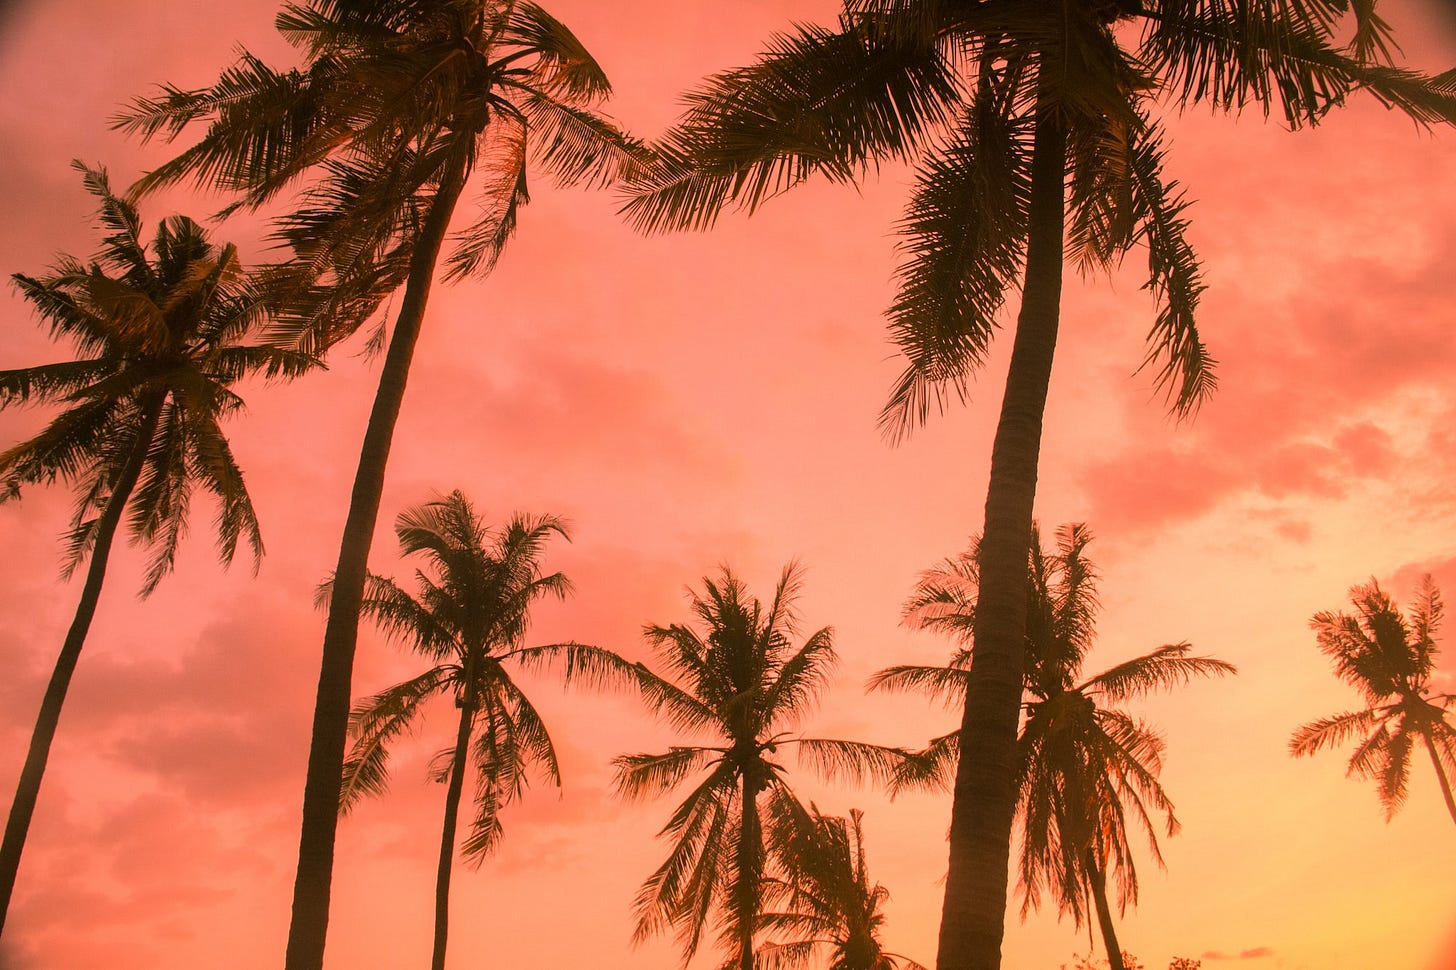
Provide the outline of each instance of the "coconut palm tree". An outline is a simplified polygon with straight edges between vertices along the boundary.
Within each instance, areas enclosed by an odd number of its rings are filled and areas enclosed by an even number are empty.
[[[148,251],[134,197],[115,194],[104,171],[76,163],[87,190],[99,200],[99,222],[106,236],[90,264],[63,256],[49,276],[12,276],[21,293],[47,322],[53,337],[73,343],[78,359],[0,372],[0,407],[22,404],[59,404],[61,412],[37,435],[0,453],[0,501],[19,496],[22,486],[61,479],[77,489],[76,509],[66,541],[66,577],[88,560],[79,602],[43,698],[0,848],[0,930],[4,924],[24,845],[67,691],[97,607],[115,535],[124,519],[134,541],[152,551],[140,593],[145,598],[172,568],[196,487],[212,493],[220,507],[216,522],[219,557],[230,563],[241,539],[252,549],[255,570],[264,549],[253,505],[220,423],[244,405],[232,385],[248,376],[294,377],[315,363],[309,356],[263,343],[248,343],[270,312],[231,244],[216,245],[192,219],[177,215],[161,221]]]
[[[848,818],[825,816],[811,806],[811,824],[788,845],[791,878],[768,881],[768,903],[783,908],[763,914],[759,923],[770,932],[786,933],[793,938],[790,942],[766,944],[759,949],[759,970],[795,970],[806,965],[815,952],[828,948],[828,970],[926,970],[922,965],[907,957],[885,951],[878,935],[885,918],[880,908],[890,895],[882,884],[871,883],[867,868],[862,825],[863,812],[852,809]]]
[[[571,32],[537,5],[523,0],[313,0],[286,4],[277,18],[278,29],[306,56],[303,68],[277,72],[248,52],[210,88],[189,91],[167,86],[158,98],[135,100],[116,123],[144,137],[175,137],[196,121],[206,125],[200,140],[142,181],[146,188],[186,178],[241,194],[241,206],[262,206],[302,180],[306,188],[276,224],[297,258],[279,282],[294,304],[288,328],[304,348],[324,348],[360,327],[400,285],[404,287],[362,447],[332,586],[309,757],[287,970],[320,970],[326,937],[334,841],[359,614],[390,444],[437,268],[457,204],[473,192],[480,216],[458,233],[447,258],[449,280],[488,274],[515,229],[519,208],[526,202],[529,159],[562,184],[605,183],[638,162],[640,149],[594,112],[610,91],[605,74]],[[370,345],[384,345],[382,323]]]
[[[1310,722],[1297,730],[1290,742],[1291,754],[1302,757],[1364,735],[1348,763],[1347,774],[1374,780],[1389,821],[1407,797],[1410,756],[1415,743],[1425,746],[1448,810],[1456,823],[1456,803],[1453,799],[1451,775],[1456,773],[1456,726],[1447,718],[1456,694],[1433,692],[1430,682],[1438,649],[1434,638],[1444,610],[1438,589],[1427,575],[1407,618],[1373,578],[1368,585],[1352,587],[1348,594],[1355,613],[1318,612],[1311,620],[1320,650],[1331,658],[1338,676],[1361,692],[1367,706],[1362,710],[1347,712]]]
[[[766,880],[784,866],[782,847],[810,824],[808,813],[794,795],[775,756],[781,746],[792,745],[827,773],[844,767],[857,774],[887,774],[897,752],[869,745],[793,736],[792,729],[815,702],[836,660],[830,628],[819,629],[794,648],[797,622],[793,607],[801,586],[801,570],[792,563],[783,572],[767,607],[725,566],[719,579],[704,578],[702,595],[689,591],[697,625],[648,626],[645,635],[677,682],[662,680],[642,684],[647,703],[677,728],[712,736],[713,743],[676,745],[659,754],[630,754],[615,759],[617,788],[629,800],[658,796],[695,777],[694,788],[659,833],[675,841],[667,860],[645,881],[636,899],[636,943],[674,925],[687,963],[696,952],[711,913],[715,912],[726,968],[754,970],[754,935],[765,896]]]
[[[496,847],[502,835],[499,811],[523,793],[532,771],[560,787],[559,767],[553,743],[537,711],[509,673],[562,661],[567,680],[584,677],[593,682],[635,680],[636,668],[608,650],[574,643],[524,647],[531,605],[544,596],[566,597],[571,587],[563,573],[543,573],[540,561],[546,542],[555,534],[567,539],[566,527],[558,518],[517,515],[500,530],[488,530],[463,494],[457,490],[446,497],[401,512],[395,524],[403,555],[422,554],[432,569],[418,573],[419,596],[413,596],[386,578],[370,575],[363,602],[362,614],[433,662],[431,669],[364,700],[351,713],[352,748],[344,767],[339,807],[345,813],[362,798],[385,791],[391,742],[414,727],[431,697],[451,696],[459,712],[455,743],[437,756],[434,773],[447,787],[437,879],[432,970],[444,968],[448,929],[449,893],[460,803],[466,778],[473,770],[475,813],[460,851],[465,859],[477,864]]]
[[[1022,291],[1011,358],[991,459],[984,519],[976,657],[963,713],[938,961],[941,970],[992,970],[1000,966],[1010,835],[1018,791],[1012,774],[1022,682],[1027,557],[1038,470],[1042,422],[1056,343],[1064,262],[1069,257],[1085,271],[1112,267],[1136,244],[1147,247],[1149,289],[1158,302],[1146,358],[1176,415],[1190,414],[1214,388],[1213,363],[1194,320],[1203,282],[1185,232],[1187,199],[1163,170],[1164,135],[1153,111],[1205,105],[1231,113],[1252,104],[1296,127],[1313,124],[1361,89],[1424,124],[1456,120],[1456,71],[1432,80],[1389,63],[1391,40],[1374,2],[1342,0],[1082,0],[1045,4],[1012,0],[847,0],[837,28],[803,27],[776,37],[756,63],[714,76],[687,97],[687,111],[659,148],[662,161],[637,182],[624,212],[645,231],[708,227],[728,205],[749,209],[815,175],[842,183],[885,164],[914,163],[918,178],[903,223],[899,292],[889,311],[891,331],[908,361],[881,417],[893,438],[958,396],[985,360],[1009,291]],[[1341,47],[1334,33],[1348,22],[1354,29],[1349,47]]]
[[[1235,667],[1217,659],[1190,656],[1188,643],[1167,645],[1078,682],[1084,659],[1094,640],[1097,608],[1095,565],[1084,556],[1091,532],[1079,523],[1058,530],[1056,552],[1042,552],[1036,530],[1027,573],[1028,616],[1024,689],[1026,718],[1020,729],[1015,772],[1021,853],[1018,866],[1023,920],[1037,907],[1044,892],[1055,897],[1060,912],[1081,926],[1094,908],[1112,970],[1124,970],[1107,891],[1107,878],[1115,880],[1119,912],[1137,901],[1137,875],[1129,841],[1130,819],[1146,832],[1150,854],[1162,865],[1153,818],[1161,813],[1168,836],[1178,831],[1172,804],[1158,780],[1164,744],[1154,729],[1115,706],[1132,698],[1200,676],[1233,674]],[[974,551],[925,574],[906,610],[912,624],[951,632],[965,642],[973,636],[979,585]],[[968,689],[971,652],[963,647],[948,668],[897,666],[877,673],[871,687],[896,690],[924,690],[944,700],[962,702]],[[900,764],[896,787],[945,786],[954,775],[961,736],[954,733],[937,738],[922,752]]]

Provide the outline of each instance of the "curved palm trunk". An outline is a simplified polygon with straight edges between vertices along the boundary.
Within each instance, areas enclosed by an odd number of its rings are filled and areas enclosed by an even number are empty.
[[[1093,900],[1109,963],[1109,970],[1125,970],[1125,966],[1117,939],[1106,891],[1106,879],[1095,853],[1089,849],[1086,853],[1085,861]]]
[[[454,855],[459,806],[463,790],[463,782],[474,711],[473,706],[462,705],[455,750],[452,760],[443,822],[439,863],[437,872],[435,929],[431,970],[444,970],[448,931],[449,891]]]
[[[0,848],[0,934],[4,927],[20,861],[64,701],[99,600],[111,547],[127,502],[139,478],[160,417],[165,395],[155,395],[142,403],[137,442],[113,485],[112,493],[100,517],[80,600],[43,698]]]
[[[1027,565],[1043,417],[1057,335],[1062,278],[1066,134],[1063,123],[1049,110],[1039,110],[1035,132],[1028,244],[1023,298],[992,457],[980,558],[980,579],[974,630],[972,667],[969,672],[951,819],[949,864],[937,959],[937,970],[999,970],[1006,904],[1010,839],[1016,799],[1014,776],[1024,657]]]
[[[425,221],[411,261],[405,293],[381,374],[380,382],[365,434],[333,582],[323,648],[305,789],[299,855],[285,965],[285,970],[322,970],[327,927],[340,786],[352,685],[352,672],[368,557],[380,504],[388,455],[440,250],[465,179],[467,160],[462,154],[445,173]]]
[[[1451,786],[1434,745],[1429,735],[1425,735],[1424,740],[1434,768],[1439,785],[1449,812],[1454,822],[1456,822],[1456,801],[1453,797]]]

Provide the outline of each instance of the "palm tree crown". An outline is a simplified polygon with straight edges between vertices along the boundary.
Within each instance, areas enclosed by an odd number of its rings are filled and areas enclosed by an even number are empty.
[[[284,330],[306,347],[326,347],[361,326],[396,287],[405,286],[363,443],[338,558],[321,659],[286,970],[321,970],[325,946],[339,793],[358,621],[389,451],[437,266],[457,204],[468,186],[474,188],[481,217],[460,232],[448,256],[451,278],[488,273],[516,226],[518,211],[528,198],[527,169],[530,158],[563,184],[606,182],[638,163],[639,148],[594,111],[610,92],[607,78],[586,49],[566,27],[529,0],[312,0],[284,5],[276,25],[307,57],[304,68],[278,72],[248,53],[211,88],[189,91],[168,86],[157,98],[136,100],[116,123],[145,137],[174,137],[196,121],[206,124],[201,140],[147,177],[144,184],[156,185],[187,177],[241,193],[240,205],[262,206],[298,180],[312,178],[277,228],[297,257],[276,279],[291,308]],[[383,325],[371,336],[371,347],[384,345]]]
[[[1447,808],[1456,823],[1456,806],[1449,777],[1456,772],[1456,726],[1447,718],[1456,694],[1433,692],[1430,681],[1438,648],[1434,638],[1444,613],[1439,591],[1428,575],[1411,609],[1409,621],[1374,579],[1366,586],[1354,586],[1348,594],[1355,613],[1319,612],[1311,620],[1320,650],[1330,658],[1338,676],[1361,692],[1367,708],[1309,722],[1296,731],[1290,742],[1291,753],[1301,757],[1364,735],[1348,763],[1348,774],[1374,780],[1389,820],[1407,798],[1411,750],[1418,741],[1427,749]]]
[[[647,798],[672,790],[699,772],[706,772],[661,831],[676,842],[668,858],[644,884],[636,899],[637,941],[675,925],[687,961],[694,955],[714,910],[726,967],[754,970],[754,933],[764,898],[766,878],[782,863],[782,849],[793,832],[808,826],[808,815],[784,779],[784,768],[774,757],[780,746],[793,744],[822,767],[872,771],[888,764],[888,750],[846,742],[796,737],[791,731],[814,704],[836,660],[830,628],[820,628],[794,647],[797,624],[793,606],[801,585],[800,570],[792,564],[783,571],[770,603],[762,604],[727,567],[718,579],[704,578],[702,596],[692,592],[692,610],[698,625],[647,626],[646,636],[675,680],[643,685],[648,703],[678,728],[712,736],[717,744],[672,746],[666,753],[625,755],[616,759],[618,788],[627,798]]]
[[[278,219],[278,233],[297,253],[294,278],[310,285],[306,300],[295,292],[294,319],[299,339],[326,346],[362,324],[390,292],[409,279],[411,261],[426,239],[428,213],[447,223],[461,191],[475,191],[480,216],[457,235],[448,257],[450,279],[488,274],[516,227],[519,207],[529,201],[527,167],[532,160],[561,184],[604,183],[638,164],[642,151],[594,111],[610,92],[610,83],[588,51],[567,28],[535,3],[450,0],[367,2],[360,0],[313,0],[286,4],[277,18],[278,29],[308,57],[304,68],[278,72],[248,52],[210,88],[189,91],[167,86],[157,98],[136,98],[115,123],[142,136],[173,138],[195,122],[207,125],[201,140],[143,179],[146,188],[188,177],[240,194],[242,206],[262,206],[302,178],[311,178],[299,203]]]
[[[360,798],[385,791],[390,744],[414,725],[428,699],[448,694],[460,712],[455,744],[437,754],[433,774],[448,786],[438,875],[434,970],[444,966],[448,924],[448,894],[459,805],[466,774],[475,772],[475,813],[460,851],[476,865],[499,843],[502,833],[499,811],[523,793],[532,771],[560,786],[560,771],[554,746],[540,715],[509,674],[511,667],[526,669],[562,661],[567,681],[583,677],[592,682],[635,680],[636,668],[609,651],[576,643],[523,646],[532,604],[544,596],[566,597],[571,587],[563,573],[543,573],[539,559],[552,535],[568,538],[565,526],[557,517],[516,516],[500,530],[488,530],[463,494],[457,491],[444,498],[404,510],[395,525],[403,554],[422,554],[432,569],[417,573],[419,596],[413,596],[386,578],[371,575],[363,604],[364,616],[435,663],[429,670],[366,699],[352,711],[350,728],[355,740],[344,770],[339,804],[346,813]]]
[[[152,550],[141,593],[148,596],[173,565],[196,487],[212,493],[220,507],[215,521],[220,559],[230,563],[241,539],[251,548],[255,569],[262,554],[262,539],[252,503],[220,423],[244,404],[232,386],[248,376],[294,377],[318,362],[307,355],[263,343],[246,343],[272,313],[231,245],[214,245],[195,221],[178,215],[161,221],[148,251],[134,197],[114,194],[105,171],[76,163],[88,191],[100,201],[101,249],[89,264],[64,256],[48,277],[13,276],[16,286],[48,322],[53,336],[70,341],[81,355],[74,360],[0,372],[0,408],[16,404],[58,404],[61,410],[39,434],[0,453],[0,501],[18,496],[23,486],[62,480],[75,487],[77,498],[64,567],[67,576],[90,555],[80,600],[44,698],[0,849],[0,929],[4,922],[28,828],[66,693],[98,603],[114,535],[124,519],[134,540]]]
[[[879,937],[886,916],[880,909],[890,896],[884,885],[871,881],[867,865],[862,823],[863,813],[853,809],[847,818],[823,815],[813,807],[810,827],[795,833],[787,853],[790,860],[792,878],[770,880],[767,900],[783,909],[762,914],[761,923],[768,931],[788,934],[792,941],[762,946],[759,965],[764,970],[794,970],[807,965],[817,950],[828,949],[828,970],[924,970],[923,966],[910,958],[885,951]]]
[[[1095,638],[1097,569],[1084,554],[1092,533],[1080,523],[1058,530],[1056,552],[1044,552],[1036,540],[1028,565],[1028,622],[1024,720],[1020,730],[1016,771],[1021,852],[1018,866],[1023,919],[1039,906],[1044,891],[1056,899],[1059,911],[1081,925],[1095,908],[1113,967],[1122,965],[1104,885],[1109,876],[1116,880],[1119,909],[1137,901],[1137,876],[1129,839],[1130,821],[1145,831],[1150,853],[1162,865],[1153,820],[1161,813],[1167,835],[1178,831],[1172,804],[1158,780],[1164,744],[1154,729],[1117,707],[1129,699],[1200,676],[1234,674],[1234,666],[1216,659],[1190,656],[1188,644],[1167,645],[1079,682],[1084,659]],[[948,631],[963,641],[971,637],[978,589],[974,550],[925,574],[907,608],[907,619],[917,626]],[[873,678],[873,687],[898,690],[916,689],[959,702],[966,692],[970,651],[962,648],[949,668],[893,666]],[[949,733],[900,766],[896,787],[945,786],[954,775],[960,736]]]

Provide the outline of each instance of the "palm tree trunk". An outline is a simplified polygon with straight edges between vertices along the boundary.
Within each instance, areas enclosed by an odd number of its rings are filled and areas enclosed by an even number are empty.
[[[754,970],[753,934],[758,908],[758,891],[762,868],[760,854],[762,843],[756,798],[757,791],[749,775],[745,772],[742,784],[742,827],[737,858],[740,898],[737,902],[739,925],[739,970]]]
[[[1427,733],[1424,737],[1425,744],[1432,761],[1436,776],[1448,810],[1454,822],[1456,822],[1456,801],[1453,797],[1452,789],[1431,737]]]
[[[449,891],[454,854],[459,805],[462,797],[464,775],[474,711],[473,705],[462,704],[455,751],[452,760],[443,822],[440,855],[437,874],[435,930],[431,970],[443,970],[446,958],[449,906]]]
[[[369,553],[378,514],[390,445],[404,395],[411,360],[419,335],[437,260],[466,176],[467,158],[462,153],[444,173],[412,255],[405,293],[381,374],[380,382],[364,439],[334,577],[323,647],[305,789],[298,863],[284,970],[322,970],[327,927],[341,778],[352,686],[352,670]]]
[[[972,657],[960,737],[960,753],[952,809],[949,864],[937,959],[937,970],[999,970],[1006,904],[1011,829],[1015,807],[1014,771],[1023,674],[1028,552],[1035,495],[1042,424],[1058,328],[1062,277],[1066,135],[1063,122],[1050,109],[1038,108],[1035,133],[1027,256],[1023,298],[992,457],[979,562],[980,572]]]
[[[1125,970],[1125,966],[1117,939],[1106,891],[1106,877],[1094,853],[1089,849],[1086,853],[1086,866],[1100,929],[1103,937],[1110,970]]]
[[[141,403],[141,415],[135,444],[112,487],[112,492],[99,519],[81,597],[46,690],[0,846],[0,934],[3,929],[29,827],[68,688],[98,604],[113,541],[128,500],[138,480],[160,418],[165,395],[154,394]]]

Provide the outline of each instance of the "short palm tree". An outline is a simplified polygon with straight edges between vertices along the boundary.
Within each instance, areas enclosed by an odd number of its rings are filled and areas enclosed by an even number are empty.
[[[1310,722],[1296,731],[1290,742],[1291,753],[1300,757],[1363,736],[1348,764],[1347,774],[1374,780],[1389,820],[1404,802],[1408,791],[1409,761],[1414,744],[1425,746],[1448,810],[1456,823],[1451,777],[1456,771],[1456,727],[1448,717],[1456,694],[1433,692],[1430,682],[1438,649],[1434,638],[1444,610],[1438,590],[1428,575],[1407,619],[1375,580],[1348,591],[1355,614],[1320,612],[1311,619],[1319,647],[1333,662],[1338,676],[1361,692],[1367,707]]]
[[[1095,566],[1083,555],[1092,535],[1083,524],[1059,529],[1056,552],[1043,552],[1038,540],[1029,559],[1027,663],[1024,680],[1026,717],[1019,734],[1016,767],[1021,852],[1019,867],[1023,919],[1039,905],[1043,891],[1055,896],[1060,912],[1082,925],[1092,904],[1113,970],[1124,970],[1107,893],[1109,875],[1116,881],[1119,910],[1137,901],[1137,876],[1128,836],[1130,819],[1146,831],[1150,853],[1162,865],[1153,819],[1159,813],[1170,836],[1178,829],[1172,804],[1158,780],[1164,744],[1154,729],[1115,706],[1149,691],[1185,682],[1194,676],[1233,674],[1235,667],[1217,659],[1190,656],[1188,644],[1168,645],[1078,682],[1083,661],[1094,640],[1097,607]],[[974,551],[925,574],[907,609],[907,619],[921,626],[950,631],[964,641],[972,634],[978,590]],[[949,668],[899,666],[879,672],[871,683],[880,689],[924,690],[945,700],[963,701],[969,679],[970,651],[962,648]],[[944,785],[954,776],[960,736],[953,733],[937,739],[924,751],[901,764],[897,786]]]
[[[141,593],[146,597],[172,567],[195,487],[211,492],[221,506],[216,523],[220,559],[230,563],[241,539],[252,548],[255,569],[263,548],[254,508],[220,423],[244,404],[231,387],[247,376],[292,377],[316,363],[306,355],[260,343],[247,343],[270,313],[232,245],[215,245],[197,223],[179,215],[161,221],[148,251],[134,197],[115,195],[104,171],[77,164],[87,190],[100,201],[101,249],[89,264],[63,257],[50,275],[38,278],[15,274],[14,283],[50,325],[52,336],[72,342],[80,356],[75,360],[0,372],[0,407],[21,404],[59,404],[61,411],[40,434],[0,453],[0,500],[17,496],[22,486],[62,479],[77,489],[76,511],[67,540],[66,575],[89,559],[78,605],[45,693],[0,847],[0,930],[4,923],[28,829],[67,691],[99,600],[113,540],[124,519],[135,541],[152,549]]]
[[[618,789],[631,800],[661,795],[695,776],[694,789],[673,813],[661,834],[675,840],[668,858],[642,886],[635,903],[638,922],[634,937],[638,942],[670,926],[676,927],[686,963],[696,953],[709,918],[715,911],[726,968],[754,970],[754,938],[769,876],[783,867],[782,847],[810,821],[784,777],[784,767],[773,758],[781,746],[794,745],[826,770],[843,767],[884,774],[895,752],[865,744],[798,737],[791,733],[825,685],[836,659],[830,628],[821,628],[794,647],[797,624],[793,606],[801,585],[799,568],[792,564],[783,571],[771,600],[765,607],[726,566],[719,579],[703,579],[704,594],[690,593],[697,625],[648,626],[644,632],[677,683],[662,680],[642,686],[649,705],[678,728],[712,736],[714,743],[672,746],[665,753],[624,755],[616,759]]]
[[[276,20],[280,30],[307,58],[303,68],[277,72],[247,52],[212,88],[190,91],[169,87],[156,99],[137,99],[116,123],[145,137],[176,136],[195,121],[207,126],[199,141],[143,180],[148,187],[187,178],[241,194],[241,205],[262,206],[300,180],[308,180],[301,197],[278,222],[278,233],[294,250],[293,272],[278,275],[295,304],[289,328],[304,348],[327,347],[370,319],[387,295],[404,287],[363,443],[340,548],[322,653],[286,968],[321,970],[325,943],[338,803],[359,613],[390,446],[437,267],[458,202],[474,193],[480,216],[458,234],[449,255],[447,280],[488,274],[517,225],[518,209],[528,201],[527,168],[531,159],[561,184],[608,182],[640,159],[639,148],[594,112],[610,91],[604,73],[576,37],[542,8],[526,0],[311,0],[286,4]],[[382,323],[372,342],[383,343]]]
[[[762,970],[793,970],[806,966],[817,951],[828,950],[828,970],[926,970],[922,965],[907,957],[885,951],[879,937],[885,917],[880,908],[890,895],[883,885],[871,882],[867,867],[862,824],[863,813],[852,809],[848,818],[825,816],[811,808],[811,824],[788,845],[792,877],[769,881],[768,904],[782,908],[761,915],[760,923],[768,932],[790,936],[789,942],[762,945],[757,966]]]
[[[1235,113],[1251,103],[1296,127],[1313,124],[1359,89],[1424,124],[1456,121],[1456,70],[1432,80],[1390,63],[1391,40],[1373,0],[1079,0],[1034,3],[1017,0],[846,0],[837,28],[803,27],[776,37],[756,63],[714,76],[687,97],[687,111],[660,147],[661,161],[635,184],[625,212],[646,231],[708,227],[728,205],[749,209],[815,175],[843,183],[885,164],[914,163],[918,179],[903,221],[899,292],[889,311],[891,332],[908,361],[881,418],[894,438],[965,391],[987,356],[1009,294],[1020,289],[1021,301],[991,462],[984,517],[979,610],[952,810],[949,865],[938,955],[940,970],[994,970],[1000,966],[1010,837],[1017,795],[1013,776],[1026,623],[1024,568],[1034,508],[1043,418],[1057,339],[1064,262],[1069,258],[1085,270],[1111,268],[1135,245],[1147,247],[1148,289],[1158,303],[1146,358],[1176,415],[1190,414],[1214,388],[1213,363],[1194,320],[1203,284],[1187,234],[1187,200],[1163,169],[1164,131],[1154,116],[1160,105],[1177,110],[1199,105]],[[1344,23],[1353,25],[1348,47],[1335,38]]]
[[[401,512],[395,523],[402,553],[423,555],[432,569],[417,573],[419,592],[415,597],[386,578],[370,575],[363,603],[363,615],[435,663],[429,670],[366,699],[351,714],[352,749],[344,767],[339,806],[346,813],[360,798],[385,791],[390,743],[413,728],[429,698],[449,695],[459,711],[455,743],[436,757],[436,775],[447,787],[438,870],[432,969],[443,969],[447,944],[449,891],[459,811],[466,775],[475,772],[475,814],[461,848],[464,858],[478,864],[501,839],[500,810],[524,792],[531,770],[560,786],[560,774],[553,743],[538,713],[509,672],[563,662],[566,679],[634,681],[637,669],[610,651],[575,643],[523,646],[532,604],[544,596],[566,597],[571,587],[563,573],[543,573],[540,561],[546,542],[555,534],[567,539],[566,526],[557,518],[516,516],[500,530],[488,530],[463,494],[457,490],[446,497]]]

